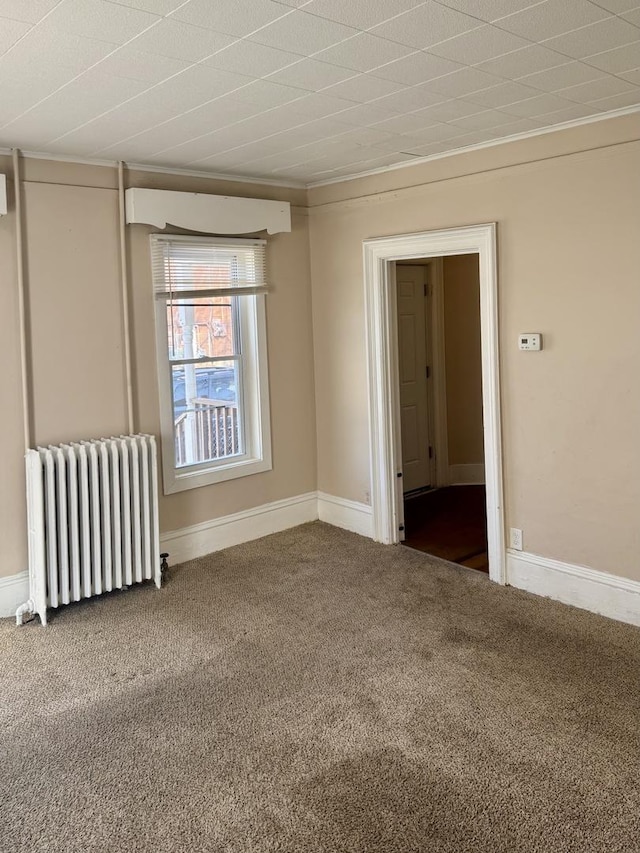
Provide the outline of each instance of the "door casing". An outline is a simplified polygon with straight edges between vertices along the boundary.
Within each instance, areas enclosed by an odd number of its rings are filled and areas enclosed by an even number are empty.
[[[374,540],[387,544],[399,543],[403,494],[401,474],[402,457],[401,453],[397,327],[394,261],[464,254],[479,254],[482,380],[489,571],[490,579],[503,585],[506,581],[499,362],[496,244],[496,223],[371,239],[363,242],[370,449],[371,498]]]

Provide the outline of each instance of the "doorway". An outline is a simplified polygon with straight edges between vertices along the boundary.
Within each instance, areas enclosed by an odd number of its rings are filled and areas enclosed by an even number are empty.
[[[438,258],[399,261],[395,263],[400,424],[404,525],[399,538],[406,546],[488,573],[483,435],[479,263],[478,255],[469,253]]]
[[[490,579],[505,584],[505,559],[499,371],[496,256],[496,224],[482,225],[364,240],[365,311],[367,327],[368,393],[370,436],[370,466],[373,539],[388,544],[399,544],[404,527],[404,499],[398,365],[396,263],[464,254],[477,254],[479,258],[483,435],[484,442],[488,557]]]

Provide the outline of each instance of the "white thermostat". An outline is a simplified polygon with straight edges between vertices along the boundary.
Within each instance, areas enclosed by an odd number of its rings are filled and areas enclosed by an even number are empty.
[[[540,351],[542,347],[542,337],[540,333],[520,333],[518,340],[519,349],[525,351]]]

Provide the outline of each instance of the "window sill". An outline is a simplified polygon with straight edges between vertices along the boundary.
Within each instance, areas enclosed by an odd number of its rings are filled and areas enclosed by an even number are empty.
[[[272,463],[270,458],[253,458],[245,459],[203,470],[191,471],[184,471],[184,469],[173,469],[164,473],[164,494],[171,494],[222,482],[267,471],[272,469]]]

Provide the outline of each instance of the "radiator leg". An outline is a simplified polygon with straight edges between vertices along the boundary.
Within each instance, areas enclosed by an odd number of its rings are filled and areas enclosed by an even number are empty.
[[[34,614],[36,611],[36,606],[33,600],[29,598],[29,600],[19,606],[16,611],[16,625],[19,626],[24,623],[24,617],[28,614]],[[43,624],[46,624],[46,618],[43,622]]]
[[[160,578],[161,582],[167,580],[168,576],[169,567],[167,559],[169,556],[169,554],[165,552],[160,554],[161,559],[160,574]],[[159,588],[161,584],[157,584]]]

